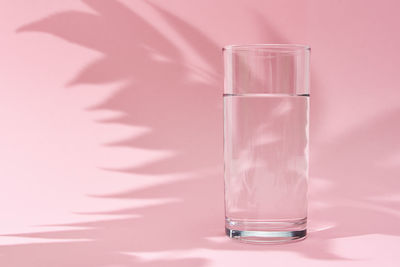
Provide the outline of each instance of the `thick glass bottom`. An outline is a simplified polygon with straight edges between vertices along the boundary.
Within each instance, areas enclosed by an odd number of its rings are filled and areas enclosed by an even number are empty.
[[[264,221],[234,220],[227,218],[225,228],[226,235],[233,239],[243,242],[250,243],[266,244],[283,243],[288,243],[305,239],[307,233],[306,226],[307,219],[305,218],[297,220]]]

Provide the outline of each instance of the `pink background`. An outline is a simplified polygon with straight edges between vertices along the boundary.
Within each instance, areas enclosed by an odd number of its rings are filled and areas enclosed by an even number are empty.
[[[1,182],[0,205],[0,267],[94,266],[111,267],[144,266],[322,266],[400,266],[400,75],[398,65],[400,61],[399,1],[331,0],[273,1],[191,0],[148,1],[108,0],[63,1],[45,0],[28,1],[15,0],[1,3],[0,14],[0,108],[1,135],[0,142]],[[244,245],[227,240],[223,232],[222,124],[222,45],[238,43],[304,43],[312,46],[311,168],[310,187],[309,238],[302,242],[289,245],[271,246]]]

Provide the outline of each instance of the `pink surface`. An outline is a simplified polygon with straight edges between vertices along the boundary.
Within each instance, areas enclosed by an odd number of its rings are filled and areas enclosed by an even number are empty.
[[[109,0],[59,1],[44,0],[30,1],[15,0],[1,4],[0,48],[0,119],[1,125],[0,152],[2,185],[0,207],[1,213],[0,266],[12,267],[89,266],[123,267],[128,266],[264,266],[322,266],[399,266],[400,225],[400,83],[397,64],[400,60],[399,1],[287,1],[210,1],[119,1]],[[312,46],[310,221],[310,237],[302,243],[277,246],[259,246],[238,244],[223,237],[222,133],[222,45],[235,43],[306,43]]]

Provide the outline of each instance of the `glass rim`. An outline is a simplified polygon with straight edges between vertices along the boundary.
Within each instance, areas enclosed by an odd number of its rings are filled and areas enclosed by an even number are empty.
[[[299,44],[242,44],[234,45],[236,44],[232,45],[227,45],[222,48],[222,51],[265,51],[269,50],[273,52],[279,53],[282,52],[286,53],[290,52],[309,51],[312,49],[309,45]]]

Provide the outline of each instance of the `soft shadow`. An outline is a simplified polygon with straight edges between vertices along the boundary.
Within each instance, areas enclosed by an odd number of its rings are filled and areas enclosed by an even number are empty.
[[[353,131],[343,134],[320,148],[318,157],[315,161],[315,175],[326,182],[327,188],[318,192],[314,198],[324,200],[328,206],[314,213],[315,220],[325,220],[333,223],[333,227],[318,234],[326,239],[374,234],[394,235],[399,237],[400,233],[398,226],[400,222],[400,195],[398,187],[398,181],[400,169],[399,163],[392,159],[399,155],[400,147],[398,140],[400,133],[400,107],[379,115],[356,127]]]
[[[106,266],[111,264],[125,266],[203,266],[207,264],[206,258],[171,259],[147,261],[123,253],[160,252],[201,248],[227,250],[292,251],[310,258],[327,259],[343,259],[331,251],[331,241],[337,238],[377,233],[399,235],[400,231],[395,227],[387,227],[386,221],[399,222],[394,210],[400,203],[376,198],[389,193],[397,194],[394,184],[399,167],[383,167],[376,164],[400,149],[392,144],[400,134],[399,126],[388,123],[398,115],[398,110],[365,123],[350,133],[346,133],[317,150],[320,158],[312,164],[319,165],[317,175],[330,183],[329,188],[317,195],[318,200],[332,205],[311,214],[312,219],[330,221],[335,227],[312,233],[308,239],[302,243],[273,247],[251,246],[223,240],[223,184],[221,172],[214,172],[218,168],[222,169],[222,109],[222,61],[220,48],[201,32],[167,11],[156,6],[150,5],[187,43],[208,65],[207,70],[188,64],[174,42],[137,14],[117,1],[85,0],[86,4],[96,11],[97,15],[76,11],[62,12],[21,27],[18,32],[43,32],[62,38],[67,41],[101,52],[105,56],[85,67],[68,85],[99,84],[115,81],[129,81],[121,90],[91,109],[120,111],[127,115],[101,123],[118,123],[151,128],[151,133],[135,138],[116,141],[108,145],[152,149],[164,149],[176,152],[174,156],[137,167],[113,170],[137,174],[159,174],[190,173],[186,179],[148,187],[99,197],[106,198],[154,199],[172,197],[181,201],[152,206],[108,211],[99,214],[132,215],[132,218],[105,220],[64,225],[86,227],[82,230],[57,231],[36,233],[24,233],[11,235],[36,238],[77,240],[58,243],[11,245],[0,247],[1,256],[0,261],[6,266]],[[285,42],[274,29],[266,27],[266,42]],[[194,71],[203,78],[199,79],[190,78]],[[382,133],[390,132],[385,138],[381,138]]]

